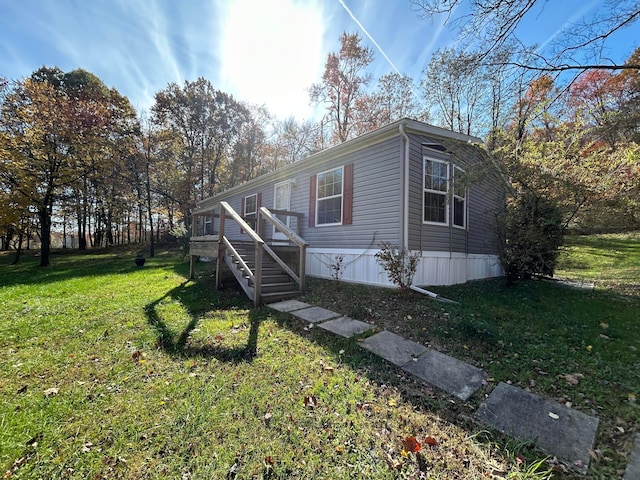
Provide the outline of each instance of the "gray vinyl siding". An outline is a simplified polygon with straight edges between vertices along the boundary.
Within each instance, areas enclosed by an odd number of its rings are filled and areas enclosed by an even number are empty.
[[[296,202],[294,210],[308,212],[309,192],[309,179],[312,174],[351,163],[354,165],[353,180],[353,197],[352,224],[308,227],[308,220],[303,228],[303,236],[312,248],[350,248],[357,249],[376,248],[381,241],[387,241],[397,244],[399,240],[400,227],[401,187],[400,165],[402,149],[402,143],[399,136],[347,155],[319,165],[307,174],[305,197]]]
[[[451,252],[474,254],[497,254],[497,243],[495,237],[495,213],[503,204],[505,187],[496,175],[488,158],[479,148],[457,140],[434,138],[416,135],[410,135],[410,160],[409,245],[410,249],[426,251]],[[449,208],[449,225],[436,225],[423,223],[423,143],[438,143],[447,148],[448,153],[432,152],[426,153],[433,158],[444,160],[463,169],[466,175],[471,178],[467,191],[466,204],[467,211],[466,228],[462,229],[452,225],[451,204]]]
[[[300,234],[308,243],[310,248],[336,248],[357,249],[378,248],[379,242],[388,241],[398,245],[400,231],[401,185],[400,180],[402,145],[401,137],[397,135],[383,141],[343,155],[338,155],[324,159],[320,162],[310,162],[303,166],[282,169],[276,177],[271,176],[266,182],[259,178],[216,196],[211,202],[212,205],[222,200],[226,201],[241,215],[242,198],[255,193],[261,193],[261,207],[274,208],[274,185],[286,180],[292,180],[291,197],[291,211],[305,214],[300,222]],[[346,165],[353,163],[353,188],[352,225],[333,225],[309,227],[310,180],[312,175]],[[225,235],[233,239],[247,238],[234,221],[228,220],[225,223]],[[265,240],[271,240],[272,227],[266,222],[264,236]],[[218,219],[214,223],[214,231],[218,231]]]
[[[339,249],[376,249],[383,240],[398,245],[401,241],[403,176],[401,163],[404,153],[404,143],[397,126],[392,124],[387,128],[317,154],[200,202],[197,209],[204,211],[217,205],[222,200],[229,202],[233,208],[241,214],[242,198],[252,194],[261,193],[261,206],[273,209],[275,184],[285,180],[292,180],[291,210],[304,215],[300,222],[300,234],[308,243],[310,248]],[[411,250],[476,254],[497,254],[495,234],[495,212],[503,206],[506,186],[493,170],[491,161],[481,148],[456,138],[454,133],[433,134],[412,129],[409,133],[409,182],[408,245]],[[423,143],[438,143],[446,147],[448,153],[430,152],[434,158],[444,159],[462,168],[473,180],[467,192],[467,227],[463,229],[448,225],[423,224]],[[352,224],[309,227],[309,205],[310,179],[314,174],[353,163],[353,189]],[[225,223],[225,234],[234,239],[248,239],[233,220]],[[271,241],[272,227],[265,223],[264,240]],[[217,232],[219,227],[217,218],[213,228]]]

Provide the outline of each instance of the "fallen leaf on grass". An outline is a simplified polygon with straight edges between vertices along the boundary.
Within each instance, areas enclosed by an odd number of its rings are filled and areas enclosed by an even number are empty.
[[[584,377],[585,376],[579,373],[574,373],[576,374],[566,374],[562,375],[562,379],[563,377],[568,383],[572,385],[576,385],[579,383],[579,379]]]
[[[416,453],[420,451],[421,447],[421,445],[414,436],[408,436],[404,438],[403,443],[403,450],[407,452],[409,452]]]
[[[551,418],[555,420],[559,419],[559,415],[556,414],[552,412],[550,412],[549,411],[548,416]]]
[[[28,387],[27,385],[24,385],[17,390],[17,394],[21,394],[26,392]]]
[[[28,446],[35,447],[37,446],[39,442],[43,437],[42,433],[39,433],[33,437],[26,442],[25,445]]]
[[[398,470],[402,468],[402,462],[399,460],[393,457],[387,453],[385,458],[388,465],[390,469]]]
[[[43,392],[45,396],[46,397],[50,397],[58,394],[59,392],[59,388],[55,387],[54,387],[47,389]]]
[[[90,452],[92,446],[93,446],[92,442],[85,442],[82,447],[82,451],[83,453],[87,453]]]
[[[316,408],[318,404],[317,403],[317,399],[314,395],[304,396],[304,406],[308,408]]]
[[[430,446],[435,446],[439,445],[439,444],[438,440],[431,436],[429,436],[424,439],[424,443],[425,443]]]
[[[598,449],[592,450],[590,448],[588,452],[589,454],[593,460],[598,461],[604,457],[603,452],[600,450]]]

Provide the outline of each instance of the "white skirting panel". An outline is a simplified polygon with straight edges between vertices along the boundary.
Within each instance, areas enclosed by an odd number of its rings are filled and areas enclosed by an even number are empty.
[[[442,252],[423,252],[413,281],[414,285],[422,286],[458,284],[473,280],[502,276],[503,272],[497,256],[493,255],[466,254]],[[336,263],[336,256],[343,256],[343,270],[341,281],[376,285],[381,286],[393,286],[386,273],[376,261],[375,255],[379,250],[333,249],[311,249],[307,250],[306,263],[308,276],[332,279],[333,270],[329,266]]]

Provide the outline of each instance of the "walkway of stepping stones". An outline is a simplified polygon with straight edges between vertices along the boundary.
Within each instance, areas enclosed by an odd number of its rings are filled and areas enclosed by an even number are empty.
[[[597,417],[587,415],[557,402],[546,399],[501,381],[480,406],[475,415],[478,420],[508,435],[523,441],[532,441],[544,452],[554,456],[572,466],[581,473],[587,473],[590,457],[589,452],[593,447],[599,421]],[[370,351],[418,378],[451,394],[463,401],[468,400],[487,380],[487,374],[480,369],[383,329],[360,342],[361,347]],[[347,317],[332,311],[295,300],[288,300],[267,305],[273,309],[288,313],[304,321],[346,338],[361,334],[374,329],[374,325]],[[623,480],[640,479],[640,433],[636,439]]]

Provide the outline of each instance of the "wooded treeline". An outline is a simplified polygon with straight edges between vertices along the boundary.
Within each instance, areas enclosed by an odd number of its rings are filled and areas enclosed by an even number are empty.
[[[602,231],[638,228],[640,220],[640,168],[638,160],[640,137],[640,72],[640,49],[636,49],[623,68],[611,70],[586,68],[578,75],[566,78],[537,70],[517,67],[515,63],[536,63],[505,43],[488,53],[449,49],[437,52],[418,80],[391,73],[374,80],[367,70],[375,55],[358,34],[342,34],[339,51],[328,55],[322,79],[309,88],[310,102],[325,106],[325,115],[317,121],[280,120],[272,117],[265,107],[247,104],[216,88],[205,78],[170,85],[155,94],[155,103],[149,112],[136,112],[127,98],[82,68],[65,73],[56,67],[42,67],[25,79],[0,81],[0,233],[1,249],[21,248],[27,238],[38,237],[41,244],[41,265],[48,265],[52,231],[61,232],[63,246],[82,248],[151,240],[151,250],[158,232],[189,230],[189,213],[197,201],[330,146],[407,116],[460,132],[484,137],[487,148],[517,191],[551,200],[560,207],[563,225],[582,231]],[[71,232],[78,243],[66,245]]]

